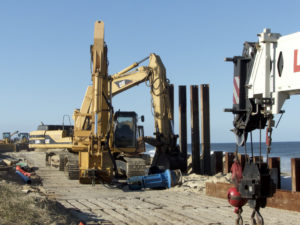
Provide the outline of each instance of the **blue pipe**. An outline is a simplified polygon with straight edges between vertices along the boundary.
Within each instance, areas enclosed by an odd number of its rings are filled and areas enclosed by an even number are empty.
[[[31,184],[31,179],[28,177],[24,175],[19,171],[16,171],[16,172],[22,179],[26,184]]]

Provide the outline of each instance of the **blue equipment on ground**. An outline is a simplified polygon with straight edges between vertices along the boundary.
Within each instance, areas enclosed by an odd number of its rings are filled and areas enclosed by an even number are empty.
[[[18,174],[26,184],[31,184],[31,179],[23,174],[19,171],[16,171],[16,174]]]
[[[178,184],[181,179],[181,172],[176,170],[177,171],[170,171],[168,168],[165,172],[156,174],[153,174],[145,176],[138,176],[130,177],[127,181],[128,185],[131,190],[138,190],[148,188],[170,188],[175,185]]]

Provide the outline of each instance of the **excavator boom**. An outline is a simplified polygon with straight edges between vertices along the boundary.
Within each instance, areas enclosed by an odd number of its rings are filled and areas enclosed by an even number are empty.
[[[152,167],[156,167],[162,170],[169,169],[180,169],[184,168],[184,161],[180,154],[179,147],[176,143],[177,135],[174,134],[171,121],[173,120],[171,110],[169,90],[169,81],[166,76],[166,70],[159,55],[153,54],[137,63],[135,63],[116,74],[111,76],[112,88],[112,96],[120,93],[143,82],[147,81],[150,88],[150,93],[152,97],[152,105],[154,120],[155,137],[144,137],[145,142],[156,147],[156,152],[153,160]],[[135,68],[142,62],[149,58],[149,62],[148,66],[141,66],[135,71],[131,71]]]
[[[75,114],[75,123],[77,122],[81,124],[75,124],[75,128],[78,128],[78,131],[75,129],[74,136],[74,144],[78,144],[77,148],[79,151],[79,178],[82,183],[89,182],[95,182],[96,179],[101,179],[109,183],[113,175],[113,161],[111,158],[110,150],[107,143],[111,127],[109,118],[112,112],[110,100],[108,93],[108,79],[107,68],[108,64],[107,57],[107,48],[104,39],[104,23],[100,21],[96,21],[95,24],[94,39],[94,43],[91,47],[91,56],[93,65],[92,74],[92,91],[88,87],[87,94],[92,95],[91,99],[88,95],[85,104],[84,102],[86,118],[91,119],[90,124],[90,130],[86,132],[79,132],[86,120],[83,121],[79,116]],[[85,136],[85,140],[82,141],[80,135]],[[88,99],[92,100],[89,104]],[[76,137],[77,132],[79,137]]]

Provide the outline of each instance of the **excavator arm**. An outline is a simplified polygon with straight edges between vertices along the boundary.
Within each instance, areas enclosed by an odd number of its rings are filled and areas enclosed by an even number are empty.
[[[111,76],[111,81],[112,93],[111,91],[112,97],[113,97],[118,94],[127,90],[133,87],[138,85],[143,82],[147,81],[149,76],[151,73],[151,72],[148,67],[139,67],[137,70],[137,71],[121,75],[116,76],[116,75]]]
[[[132,65],[124,69],[118,73],[111,76],[109,76],[108,90],[108,94],[109,98],[113,97],[118,94],[123,92],[147,80],[151,72],[148,67],[141,67],[136,70],[138,71],[126,73],[129,71],[137,67],[141,63],[150,57],[147,57],[139,62],[132,63]],[[93,85],[88,86],[80,109],[76,109],[73,115],[73,119],[75,122],[75,127],[79,130],[88,130],[90,122],[90,118],[92,115],[93,105],[92,107],[93,99]]]
[[[118,73],[111,76],[111,84],[112,90],[111,95],[114,96],[143,82],[147,81],[150,88],[150,92],[152,97],[152,104],[155,126],[155,137],[144,137],[145,142],[156,147],[156,151],[152,165],[152,167],[160,168],[161,170],[168,169],[182,169],[184,161],[180,154],[179,147],[176,143],[178,136],[174,134],[171,121],[173,120],[171,112],[169,93],[169,82],[166,76],[166,70],[160,57],[155,54],[150,54],[150,56],[137,63],[135,63]],[[141,66],[135,71],[131,71],[135,68],[142,62],[149,58],[149,62],[148,66]]]
[[[149,82],[150,90],[152,98],[152,105],[154,110],[155,124],[155,130],[165,134],[170,132],[172,129],[169,120],[173,119],[171,114],[170,107],[168,92],[169,83],[166,77],[165,70],[164,66],[159,56],[152,54],[139,62],[137,62],[126,68],[120,72],[113,75],[109,76],[108,93],[108,98],[113,97],[133,87],[138,85],[143,82]],[[88,86],[85,96],[82,103],[80,111],[79,110],[75,110],[73,118],[75,118],[76,113],[79,113],[83,115],[83,117],[79,117],[75,119],[75,126],[82,129],[86,126],[85,119],[91,115],[93,108],[93,86]],[[149,66],[142,66],[133,71],[140,63],[147,59],[149,59]]]

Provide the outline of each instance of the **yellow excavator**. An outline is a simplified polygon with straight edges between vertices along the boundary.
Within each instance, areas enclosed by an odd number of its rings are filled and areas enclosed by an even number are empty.
[[[74,125],[73,127],[71,124],[71,120],[69,115],[64,115],[63,117],[63,121],[61,125],[45,124],[42,121],[40,125],[38,125],[37,130],[31,131],[29,134],[29,149],[31,150],[40,149],[44,149],[45,151],[49,149],[72,149],[72,141]],[[69,123],[70,125],[65,125],[65,119],[69,119]]]
[[[64,157],[64,170],[68,172],[69,178],[74,178],[79,177],[81,183],[92,183],[98,180],[105,182],[110,182],[112,178],[121,172],[125,172],[127,177],[139,175],[145,175],[147,169],[146,165],[148,160],[145,157],[145,142],[155,146],[156,152],[151,167],[152,172],[168,169],[178,169],[183,168],[183,161],[176,141],[178,136],[173,134],[172,119],[169,95],[169,83],[166,77],[166,70],[159,56],[152,54],[139,62],[135,63],[116,74],[108,75],[107,47],[104,41],[104,23],[100,21],[95,22],[94,43],[91,47],[92,73],[92,86],[88,87],[80,109],[76,109],[73,114],[74,124],[74,129],[72,151],[78,153],[78,159],[74,158],[74,155],[66,154]],[[144,137],[143,127],[137,125],[138,118],[136,112],[114,112],[112,101],[112,97],[122,92],[141,83],[148,81],[152,98],[152,104],[155,123],[155,137]],[[136,68],[149,58],[149,65]]]

